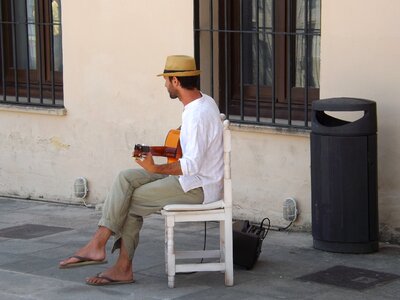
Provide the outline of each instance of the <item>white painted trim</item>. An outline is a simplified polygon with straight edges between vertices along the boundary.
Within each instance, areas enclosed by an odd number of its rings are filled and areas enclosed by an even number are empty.
[[[273,134],[291,136],[305,137],[309,138],[312,129],[291,128],[274,126],[260,125],[246,124],[236,123],[235,124],[233,120],[230,124],[231,131],[244,132],[260,133],[267,134]]]
[[[64,116],[68,113],[67,112],[66,108],[55,108],[36,106],[18,105],[0,104],[0,111],[12,112],[23,113],[36,114],[47,115]]]

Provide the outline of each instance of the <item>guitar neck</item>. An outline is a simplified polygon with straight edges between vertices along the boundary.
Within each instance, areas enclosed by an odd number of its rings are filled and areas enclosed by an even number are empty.
[[[167,157],[168,163],[176,162],[180,158],[182,157],[182,151],[179,138],[180,136],[180,130],[170,130],[167,136],[164,146],[149,146],[141,144],[136,144],[133,151],[132,156],[138,158],[142,158],[145,153],[152,153],[153,156],[160,156]]]
[[[172,157],[176,157],[177,152],[177,148],[162,146],[150,146],[150,151],[148,152],[151,152],[153,156],[157,156]]]

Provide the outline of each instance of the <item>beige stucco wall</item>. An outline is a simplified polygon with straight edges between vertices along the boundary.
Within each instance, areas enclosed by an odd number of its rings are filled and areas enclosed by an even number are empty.
[[[378,119],[378,168],[379,210],[380,224],[382,239],[400,241],[400,123],[399,119],[400,107],[400,87],[399,83],[400,57],[400,21],[399,17],[400,7],[400,2],[396,0],[377,1],[373,0],[337,0],[333,1],[323,1],[322,12],[322,34],[321,53],[322,57],[321,72],[321,98],[341,96],[356,97],[369,99],[377,101]]]
[[[73,196],[73,184],[76,177],[83,176],[89,180],[89,203],[99,203],[104,200],[113,178],[120,169],[136,166],[130,157],[132,146],[137,143],[161,144],[167,130],[180,124],[181,103],[170,100],[163,86],[163,79],[153,76],[162,70],[165,56],[174,53],[193,54],[192,0],[161,0],[143,1],[121,0],[69,0],[63,2],[64,83],[66,115],[38,114],[0,110],[0,195],[11,195],[71,202],[81,202]],[[386,0],[384,5],[376,0],[322,1],[321,98],[340,96],[362,97],[378,101],[379,135],[379,201],[381,227],[384,240],[399,240],[400,212],[398,179],[400,162],[400,124],[398,120],[400,91],[396,71],[400,69],[399,21],[396,12],[400,11],[400,1]],[[298,229],[310,229],[311,216],[309,132],[287,131],[268,128],[248,128],[232,126],[233,149],[232,172],[234,191],[234,217],[258,220],[265,216],[269,216],[273,224],[283,226],[287,224],[282,218],[282,203],[287,196],[297,199],[300,215],[294,226]]]
[[[248,219],[259,222],[263,217],[269,217],[273,225],[282,227],[290,223],[283,219],[283,203],[286,198],[293,197],[297,202],[299,216],[295,223],[298,230],[310,230],[311,224],[310,158],[309,149],[309,132],[302,130],[289,130],[239,125],[232,125],[232,170],[234,202],[234,210],[235,216],[241,219]]]
[[[168,129],[179,126],[182,107],[178,100],[170,100],[165,90],[163,79],[155,76],[163,70],[166,56],[172,54],[193,54],[192,1],[178,0],[167,1],[161,0],[143,1],[121,0],[69,0],[63,2],[62,14],[64,63],[64,101],[67,112],[65,116],[44,115],[0,110],[0,194],[78,202],[73,196],[73,185],[76,178],[82,175],[88,179],[90,192],[87,201],[93,203],[103,201],[111,182],[118,170],[136,165],[130,157],[132,146],[136,143],[162,144]],[[177,15],[177,10],[185,13]]]

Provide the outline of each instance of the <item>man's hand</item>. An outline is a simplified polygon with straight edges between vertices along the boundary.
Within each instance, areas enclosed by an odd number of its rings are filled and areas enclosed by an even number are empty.
[[[155,173],[155,165],[154,160],[152,156],[151,151],[144,156],[144,158],[137,158],[135,159],[138,164],[147,171],[151,173]]]
[[[179,161],[167,164],[162,164],[158,165],[154,163],[154,160],[151,153],[147,153],[145,157],[143,159],[137,158],[136,157],[136,162],[147,171],[151,173],[155,173],[169,175],[183,175],[182,170]]]

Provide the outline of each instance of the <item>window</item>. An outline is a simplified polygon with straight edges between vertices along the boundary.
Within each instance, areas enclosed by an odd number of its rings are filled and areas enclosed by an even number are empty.
[[[0,8],[0,51],[0,104],[10,104],[37,105],[56,107],[63,107],[63,83],[62,44],[61,11],[61,0],[2,0]]]
[[[202,79],[202,88],[213,95],[220,104],[221,111],[225,112],[231,120],[236,122],[295,127],[309,127],[309,118],[311,102],[319,98],[319,61],[320,39],[320,10],[321,0],[228,0],[220,1],[212,0],[204,1],[195,0],[195,43],[196,57],[208,82]]]

